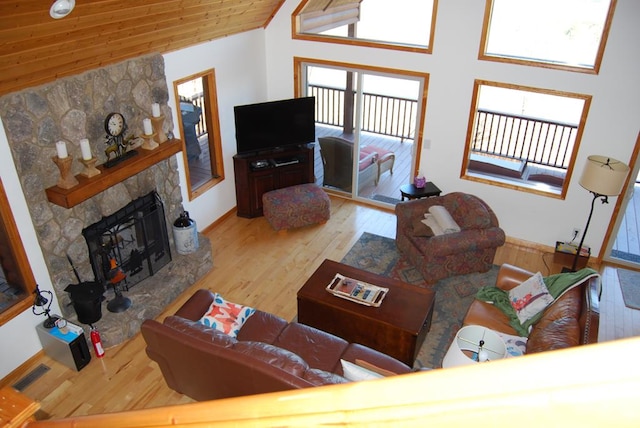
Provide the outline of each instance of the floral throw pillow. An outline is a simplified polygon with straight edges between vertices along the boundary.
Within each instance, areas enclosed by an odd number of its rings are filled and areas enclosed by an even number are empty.
[[[518,317],[520,323],[524,323],[531,318],[541,312],[554,301],[543,281],[542,273],[538,272],[518,286],[508,291],[509,300]]]
[[[248,318],[255,313],[255,309],[250,307],[241,305],[227,301],[216,292],[213,301],[199,322],[204,325],[215,329],[235,338],[243,325]]]

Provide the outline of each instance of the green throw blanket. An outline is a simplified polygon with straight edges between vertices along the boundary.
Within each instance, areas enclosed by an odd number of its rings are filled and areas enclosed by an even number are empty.
[[[539,313],[524,323],[520,323],[515,310],[512,306],[510,301],[508,292],[493,286],[484,286],[476,293],[476,299],[490,303],[497,307],[506,314],[510,321],[510,325],[523,337],[528,337],[530,328],[534,324],[542,317],[544,310]],[[579,285],[593,277],[599,274],[594,270],[589,268],[585,268],[578,271],[551,275],[543,278],[545,284],[550,294],[553,298],[554,302],[567,291],[574,287]]]

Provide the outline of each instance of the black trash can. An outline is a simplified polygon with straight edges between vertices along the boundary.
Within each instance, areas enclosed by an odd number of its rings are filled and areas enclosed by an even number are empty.
[[[78,321],[84,324],[91,325],[102,318],[101,304],[103,300],[104,286],[98,282],[83,282],[79,284],[70,284],[65,289],[66,292],[70,293],[70,297],[77,315]]]

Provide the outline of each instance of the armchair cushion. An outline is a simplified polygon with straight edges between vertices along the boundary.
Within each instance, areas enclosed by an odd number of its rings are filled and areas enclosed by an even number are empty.
[[[414,236],[423,237],[430,237],[434,236],[433,230],[425,223],[424,219],[416,218],[413,222],[413,232]]]
[[[372,152],[368,153],[364,151],[361,151],[359,155],[359,171],[362,171],[374,164],[376,162],[377,154],[378,153]]]

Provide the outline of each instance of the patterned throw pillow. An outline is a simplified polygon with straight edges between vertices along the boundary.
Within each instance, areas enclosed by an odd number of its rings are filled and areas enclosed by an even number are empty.
[[[528,338],[519,336],[511,335],[497,331],[494,331],[497,335],[501,337],[505,344],[507,352],[506,357],[512,357],[521,356],[525,354],[527,350],[527,346]]]
[[[520,322],[524,323],[531,318],[541,312],[554,301],[547,288],[543,280],[542,273],[538,272],[518,286],[508,291],[509,300],[517,315]]]
[[[243,324],[256,310],[250,307],[228,302],[216,292],[213,301],[199,322],[207,326],[215,329],[235,338]]]

